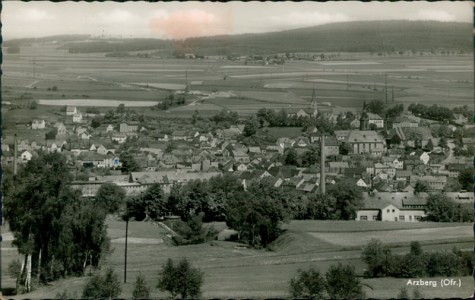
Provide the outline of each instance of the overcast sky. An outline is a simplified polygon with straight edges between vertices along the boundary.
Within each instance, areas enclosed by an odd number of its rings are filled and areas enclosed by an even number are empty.
[[[3,39],[30,37],[40,37],[61,34],[85,34],[130,37],[175,38],[181,39],[194,36],[267,32],[304,27],[336,22],[367,20],[426,20],[472,22],[472,13],[473,9],[471,1],[450,2],[380,2],[364,3],[356,1],[352,2],[287,2],[281,3],[269,2],[265,3],[259,2],[246,3],[238,2],[224,3],[180,2],[164,3],[130,2],[121,3],[113,2],[65,2],[55,3],[47,1],[30,2],[2,1],[3,7],[1,15]]]

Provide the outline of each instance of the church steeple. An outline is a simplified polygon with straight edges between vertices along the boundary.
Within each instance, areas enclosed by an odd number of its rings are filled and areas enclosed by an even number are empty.
[[[369,117],[366,111],[366,104],[364,100],[363,111],[360,118],[360,130],[369,130]]]
[[[313,89],[311,103],[310,107],[313,108],[317,109],[315,108],[317,108],[317,104],[315,92],[315,89]]]
[[[315,89],[313,89],[311,102],[310,105],[310,109],[313,110],[313,115],[314,117],[317,116],[318,112],[317,107],[317,101],[316,96]]]

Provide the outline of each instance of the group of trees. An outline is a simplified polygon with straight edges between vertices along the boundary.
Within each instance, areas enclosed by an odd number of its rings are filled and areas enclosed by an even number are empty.
[[[389,276],[399,278],[415,278],[427,276],[431,277],[440,276],[465,276],[471,274],[473,270],[473,265],[470,253],[465,253],[455,248],[450,252],[446,251],[424,252],[423,251],[419,242],[411,242],[410,249],[410,253],[403,255],[393,255],[389,247],[382,244],[382,242],[376,239],[372,239],[363,249],[361,258],[368,265],[364,276],[371,277],[380,277]]]
[[[214,122],[215,122],[216,125],[221,126],[225,128],[229,128],[231,125],[235,125],[239,123],[239,117],[238,113],[223,109],[223,110],[209,119]]]
[[[321,115],[317,115],[316,117],[305,117],[289,116],[287,112],[284,108],[276,112],[274,109],[260,108],[256,114],[256,119],[261,128],[267,123],[269,127],[303,127],[305,130],[310,127],[314,126],[318,128],[319,132],[324,132],[330,134],[332,134],[335,129],[333,123],[329,120],[325,118]]]
[[[316,269],[312,267],[307,270],[303,270],[299,269],[297,275],[289,281],[289,291],[292,298],[309,299],[320,299],[324,298],[335,299],[361,299],[365,297],[362,284],[360,280],[356,275],[354,267],[340,263],[337,265],[332,265],[324,276]]]
[[[186,258],[182,258],[177,264],[171,259],[167,260],[159,274],[159,279],[157,284],[157,288],[162,291],[166,291],[170,293],[175,299],[178,295],[181,299],[194,298],[201,296],[201,287],[203,283],[203,272],[192,266]],[[99,273],[89,278],[83,288],[82,297],[88,299],[110,298],[109,299],[118,297],[122,291],[121,284],[117,275],[112,268],[108,268],[103,274]],[[133,299],[145,299],[150,297],[150,288],[147,283],[145,276],[139,272],[136,278],[132,295]],[[67,299],[73,297],[65,291],[57,296],[58,299]]]
[[[439,106],[435,104],[430,107],[422,104],[417,104],[413,103],[408,106],[408,110],[414,114],[423,118],[440,121],[449,121],[453,119],[453,111],[445,107]]]
[[[17,276],[18,290],[28,291],[32,290],[32,284],[43,283],[68,275],[83,275],[87,266],[98,267],[110,248],[109,240],[106,231],[105,219],[107,214],[114,211],[118,208],[117,202],[123,201],[123,191],[114,191],[107,186],[101,187],[95,201],[81,198],[80,192],[70,187],[71,177],[64,157],[57,153],[41,153],[19,169],[18,175],[6,174],[3,184],[4,204],[4,216],[14,236],[13,243],[24,258],[24,262],[12,264],[12,272]]]
[[[313,166],[315,165],[320,154],[318,153],[320,153],[319,149],[311,147],[306,151],[300,155],[297,152],[294,148],[291,148],[287,150],[284,154],[283,159],[283,163],[286,165],[302,167],[308,167]]]
[[[366,108],[368,112],[376,114],[385,119],[388,121],[392,120],[396,118],[401,115],[404,111],[404,105],[402,104],[393,105],[389,107],[386,104],[383,100],[377,99],[376,99],[369,101],[366,107]]]
[[[460,204],[455,203],[448,198],[445,194],[439,193],[435,193],[430,195],[427,199],[427,206],[426,211],[427,215],[424,219],[425,221],[442,222],[470,222],[472,219],[472,208],[468,209],[464,207]]]
[[[184,96],[176,97],[175,98],[174,94],[170,94],[168,97],[164,98],[161,102],[156,105],[156,108],[159,110],[166,110],[172,107],[183,105],[184,105],[186,101]]]
[[[172,224],[181,236],[177,244],[197,243],[207,241],[210,237],[210,232],[202,227],[202,222],[225,221],[229,227],[237,231],[239,240],[257,248],[265,247],[280,235],[282,223],[290,219],[340,219],[347,220],[354,219],[357,210],[362,204],[362,192],[360,188],[353,188],[353,184],[347,180],[343,180],[329,187],[327,195],[304,194],[293,189],[275,188],[271,180],[264,178],[259,181],[250,181],[244,188],[240,181],[233,175],[225,175],[211,178],[207,181],[195,180],[183,185],[174,185],[167,198],[163,192],[159,184],[152,185],[142,194],[132,197],[127,203],[127,210],[130,216],[139,221],[149,217],[155,220],[159,220],[168,215],[175,215],[180,217],[180,222]]]

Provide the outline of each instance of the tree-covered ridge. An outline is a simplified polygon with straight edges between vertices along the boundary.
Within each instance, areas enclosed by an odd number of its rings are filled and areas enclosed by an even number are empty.
[[[424,21],[408,21],[398,20],[396,21],[367,21],[336,23],[312,27],[269,33],[190,38],[182,42],[182,47],[203,54],[212,51],[217,51],[213,54],[223,54],[224,51],[229,52],[246,54],[251,50],[254,54],[261,53],[290,52],[311,52],[315,51],[336,52],[382,52],[403,50],[410,51],[429,51],[435,49],[455,49],[471,52],[472,48],[471,24],[467,23]]]
[[[48,37],[33,39],[16,39],[5,42],[5,46],[19,46],[35,42],[60,41],[65,43],[64,48],[73,53],[117,52],[151,50],[158,50],[175,51],[175,53],[193,53],[197,55],[222,55],[239,54],[243,55],[291,52],[380,52],[411,51],[415,53],[419,51],[432,51],[438,49],[447,49],[468,52],[472,52],[472,27],[471,23],[449,22],[394,20],[392,21],[361,21],[336,23],[284,31],[263,33],[189,38],[184,40],[167,40],[147,38],[119,39],[98,39],[87,36],[70,36]],[[89,39],[86,43],[80,40],[84,40]]]

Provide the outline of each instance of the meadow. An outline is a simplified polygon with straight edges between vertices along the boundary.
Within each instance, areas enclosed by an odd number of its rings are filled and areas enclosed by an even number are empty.
[[[376,233],[400,236],[398,244],[390,244],[394,253],[408,253],[410,244],[414,237],[410,234],[403,234],[408,230],[419,230],[423,228],[432,230],[431,239],[422,243],[424,251],[439,250],[450,250],[454,245],[464,250],[471,249],[473,242],[469,233],[455,241],[444,240],[451,229],[464,233],[471,230],[471,224],[455,223],[413,223],[334,221],[292,221],[284,226],[286,232],[274,242],[270,250],[259,250],[247,248],[233,242],[214,241],[199,245],[181,246],[173,246],[166,230],[150,222],[129,222],[129,236],[128,251],[127,283],[122,285],[123,290],[121,297],[130,298],[133,288],[133,283],[137,274],[142,273],[147,279],[148,285],[153,286],[151,297],[167,297],[167,293],[161,292],[155,287],[161,267],[168,258],[177,259],[185,257],[205,273],[205,281],[203,287],[203,298],[243,298],[288,297],[288,282],[296,273],[298,269],[304,269],[313,266],[324,272],[332,265],[340,262],[354,265],[358,274],[362,274],[366,265],[360,260],[361,246],[351,247],[337,239],[330,240],[319,237],[316,233],[337,236],[352,230],[352,240],[358,240],[363,235],[371,236]],[[109,236],[112,240],[113,251],[105,262],[104,267],[112,267],[123,281],[123,274],[125,223],[111,217],[107,220]],[[368,296],[381,299],[395,297],[408,280],[380,277],[379,279],[362,279]],[[80,278],[70,278],[57,281],[46,287],[42,287],[31,293],[21,296],[32,298],[50,298],[66,289],[80,296],[83,285],[88,276]],[[449,295],[456,297],[466,297],[471,291],[471,277],[461,277],[463,287],[422,287],[421,290],[426,297]],[[14,250],[2,251],[2,270],[4,275],[8,262],[18,256]],[[15,283],[11,278],[4,276],[1,281],[5,288]],[[225,227],[223,223],[210,224],[221,229]]]
[[[223,60],[201,59],[140,58],[136,57],[118,58],[104,57],[104,53],[88,54],[69,54],[53,45],[34,44],[29,47],[23,47],[20,55],[5,54],[3,64],[3,101],[15,102],[31,100],[102,99],[87,105],[107,106],[117,103],[105,105],[105,101],[117,101],[139,106],[140,101],[158,101],[174,90],[183,88],[187,83],[191,91],[212,92],[228,92],[238,95],[236,99],[230,98],[224,99],[216,98],[200,101],[200,95],[192,96],[189,106],[172,108],[166,114],[156,113],[160,116],[187,116],[196,110],[208,115],[223,109],[233,110],[243,115],[249,115],[264,107],[277,109],[293,107],[308,108],[314,88],[318,102],[329,102],[337,109],[361,109],[364,100],[378,99],[387,100],[384,91],[387,82],[387,98],[389,103],[408,103],[440,104],[451,106],[473,104],[473,57],[469,55],[436,56],[424,55],[382,57],[363,53],[353,53],[355,61],[310,61],[288,60],[282,65],[246,65],[242,62],[232,62]],[[47,89],[57,85],[57,92]]]

